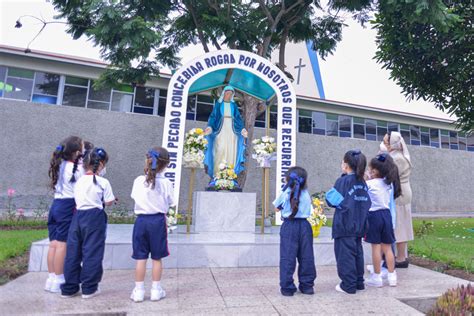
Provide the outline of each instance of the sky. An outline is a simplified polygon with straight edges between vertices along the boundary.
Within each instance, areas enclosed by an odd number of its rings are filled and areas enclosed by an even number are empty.
[[[376,31],[369,28],[362,28],[356,21],[346,20],[348,25],[343,31],[343,39],[338,45],[334,54],[329,56],[324,60],[319,59],[321,72],[325,93],[327,99],[364,105],[380,108],[430,116],[440,118],[449,118],[449,116],[423,100],[408,101],[394,81],[389,79],[389,72],[383,69],[373,59],[376,49],[375,37]],[[0,44],[25,48],[30,40],[34,37],[42,25],[39,21],[28,17],[22,17],[21,21],[24,26],[20,29],[14,28],[15,22],[20,16],[31,15],[42,18],[47,21],[52,21],[56,13],[52,4],[45,0],[0,0]],[[70,35],[66,33],[67,26],[63,24],[50,24],[30,46],[32,50],[39,50],[100,60],[100,51],[98,47],[94,47],[93,43],[84,38],[73,40]],[[202,47],[188,47],[180,52],[183,63],[203,53]]]

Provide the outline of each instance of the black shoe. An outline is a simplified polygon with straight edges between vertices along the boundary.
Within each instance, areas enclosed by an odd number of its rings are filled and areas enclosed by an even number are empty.
[[[408,260],[406,259],[405,261],[399,262],[395,261],[395,268],[408,268],[409,264]]]
[[[299,287],[300,292],[303,294],[309,295],[313,295],[314,293],[314,289],[313,287],[304,289],[305,288]]]
[[[357,291],[361,291],[365,290],[365,285],[358,285],[356,288]]]
[[[281,290],[280,291],[283,296],[294,296],[294,292]]]

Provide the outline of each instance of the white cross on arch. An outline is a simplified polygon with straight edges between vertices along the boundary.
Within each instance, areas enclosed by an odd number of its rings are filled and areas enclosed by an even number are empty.
[[[305,66],[307,65],[303,65],[302,62],[302,58],[299,58],[299,64],[293,68],[298,69],[297,82],[298,85],[300,82],[301,68],[307,67]]]

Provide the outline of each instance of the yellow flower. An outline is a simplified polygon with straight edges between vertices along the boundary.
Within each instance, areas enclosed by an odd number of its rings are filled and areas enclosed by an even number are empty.
[[[234,165],[232,164],[230,164],[229,167],[230,169],[234,169]]]
[[[200,135],[203,133],[203,129],[199,128],[196,128],[196,132],[199,136]]]

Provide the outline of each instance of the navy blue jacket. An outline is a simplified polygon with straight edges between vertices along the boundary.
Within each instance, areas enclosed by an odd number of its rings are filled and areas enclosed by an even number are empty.
[[[335,212],[333,220],[332,233],[332,238],[349,237],[363,237],[367,231],[368,225],[367,219],[369,210],[371,205],[371,201],[368,192],[368,188],[365,181],[357,181],[355,174],[348,174],[340,177],[336,182],[333,188],[326,193],[326,201],[328,205],[335,208]]]

